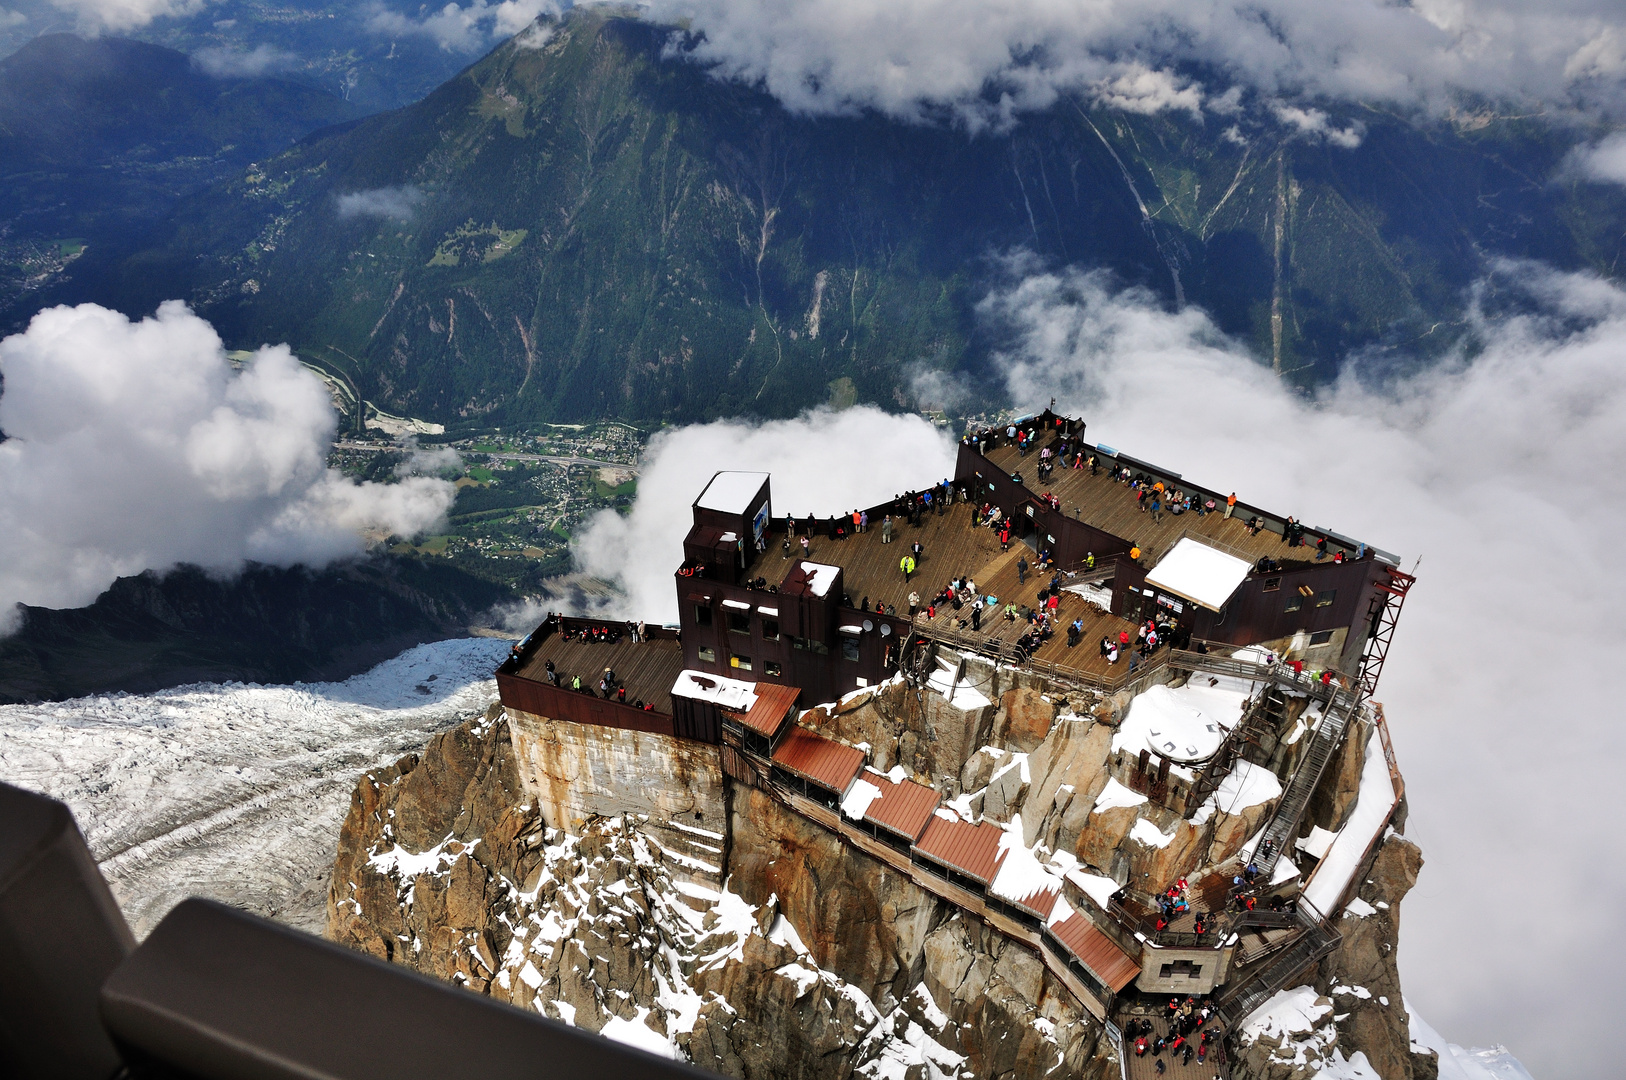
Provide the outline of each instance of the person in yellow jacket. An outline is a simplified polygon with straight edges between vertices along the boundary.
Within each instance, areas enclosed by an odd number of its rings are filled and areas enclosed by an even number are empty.
[[[916,567],[915,559],[910,555],[904,555],[900,561],[900,569],[903,573],[906,583],[909,579]]]

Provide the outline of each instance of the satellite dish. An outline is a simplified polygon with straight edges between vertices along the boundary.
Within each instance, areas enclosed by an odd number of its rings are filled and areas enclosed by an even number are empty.
[[[874,625],[872,621],[866,618],[862,623],[862,627],[865,632],[873,631]]]
[[[881,624],[880,632],[883,637],[888,636],[892,633],[892,627],[888,624]]]

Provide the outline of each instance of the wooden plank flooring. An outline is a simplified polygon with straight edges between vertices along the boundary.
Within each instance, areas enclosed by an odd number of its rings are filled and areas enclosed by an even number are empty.
[[[683,657],[680,643],[674,639],[657,639],[636,643],[625,639],[615,644],[589,643],[579,640],[565,641],[556,633],[545,639],[518,674],[522,677],[540,682],[546,682],[545,661],[553,660],[563,686],[573,676],[581,676],[584,686],[596,687],[605,667],[612,668],[618,678],[627,688],[627,703],[639,700],[653,704],[656,711],[672,715],[670,690],[682,668]]]
[[[1143,550],[1142,564],[1150,567],[1185,533],[1216,540],[1253,561],[1267,555],[1285,563],[1291,553],[1300,562],[1314,561],[1314,548],[1288,548],[1280,535],[1263,530],[1251,537],[1240,518],[1224,519],[1222,502],[1216,512],[1199,516],[1189,511],[1179,515],[1163,512],[1160,521],[1154,521],[1150,512],[1141,510],[1134,489],[1109,479],[1105,470],[1093,478],[1088,469],[1055,469],[1049,481],[1037,480],[1038,460],[1036,450],[1022,458],[1014,446],[1002,446],[991,450],[987,457],[1007,473],[1020,472],[1028,488],[1037,494],[1052,493],[1060,500],[1062,512],[1139,545]]]
[[[925,621],[924,609],[933,595],[955,578],[970,576],[981,594],[997,596],[1001,609],[1010,597],[1019,605],[1037,606],[1036,593],[1050,578],[1031,569],[1038,562],[1034,550],[1014,540],[1009,551],[1002,552],[994,529],[972,527],[974,511],[970,504],[955,503],[946,513],[926,516],[918,528],[903,522],[894,528],[892,544],[883,544],[878,524],[865,533],[838,541],[822,536],[814,537],[809,559],[843,567],[844,588],[855,607],[867,598],[872,608],[883,601],[906,613],[910,591],[919,593],[922,603],[921,621]],[[1118,676],[1128,669],[1127,656],[1110,666],[1097,647],[1103,636],[1116,637],[1122,629],[1134,633],[1135,625],[1116,616],[1094,613],[1082,597],[1064,591],[1059,602],[1057,632],[1036,654],[1036,658],[1099,677]],[[1009,621],[991,610],[982,619],[981,634],[990,639],[1012,643],[1027,630],[1026,623]],[[773,546],[748,569],[748,576],[780,581],[799,554],[787,560]],[[906,583],[897,564],[917,539],[925,548],[912,580]],[[956,629],[962,617],[969,623],[969,611],[944,608],[937,613],[933,626]],[[1083,635],[1078,646],[1069,649],[1064,628],[1075,619],[1083,619]],[[1018,560],[1025,556],[1031,567],[1025,583],[1019,582]]]
[[[970,504],[956,503],[944,513],[926,516],[919,527],[910,527],[905,520],[894,528],[892,544],[882,544],[878,523],[867,532],[838,541],[822,536],[814,537],[809,559],[843,567],[844,590],[856,607],[867,597],[872,608],[883,601],[906,613],[910,591],[919,593],[922,603],[921,621],[925,621],[924,608],[933,595],[955,578],[970,576],[982,595],[996,595],[1002,608],[1008,597],[1020,605],[1037,606],[1036,592],[1049,578],[1030,570],[1025,583],[1019,583],[1017,561],[1024,555],[1031,566],[1038,562],[1034,550],[1014,540],[1009,551],[1002,552],[994,529],[972,527],[974,510]],[[1063,591],[1058,608],[1060,619],[1056,633],[1036,654],[1039,659],[1102,677],[1119,675],[1127,669],[1127,656],[1111,667],[1099,653],[1098,642],[1125,629],[1133,634],[1136,626],[1118,617],[1093,613],[1083,597]],[[799,554],[788,560],[772,546],[746,573],[773,582],[781,580]],[[1008,621],[994,612],[985,613],[980,632],[990,639],[1013,642],[1026,631],[1026,623]],[[906,583],[897,564],[917,539],[925,548],[912,580]],[[937,613],[934,626],[956,628],[959,618],[969,619],[969,611],[946,608]],[[1080,617],[1085,623],[1079,646],[1068,648],[1064,627]]]
[[[1130,1080],[1211,1080],[1215,1077],[1230,1077],[1230,1070],[1221,1060],[1223,1053],[1218,1044],[1222,1042],[1223,1029],[1218,1020],[1213,1019],[1195,1034],[1198,1041],[1203,1030],[1213,1030],[1206,1062],[1199,1063],[1194,1050],[1190,1065],[1184,1065],[1166,1050],[1160,1056],[1166,1070],[1160,1074],[1157,1070],[1157,1060],[1149,1050],[1144,1056],[1137,1057],[1134,1052],[1134,1039],[1126,1034],[1124,1044],[1125,1071]],[[1166,1010],[1148,1001],[1142,1006],[1120,1009],[1113,1019],[1122,1027],[1130,1020],[1150,1019],[1154,1033],[1147,1037],[1150,1044],[1157,1036],[1167,1036],[1171,1033]]]

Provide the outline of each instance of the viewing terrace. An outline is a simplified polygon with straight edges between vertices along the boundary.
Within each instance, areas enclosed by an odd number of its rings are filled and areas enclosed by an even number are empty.
[[[1039,478],[1040,448],[1056,446],[1053,434],[1023,456],[1016,446],[1007,444],[989,450],[986,458],[1010,475],[1021,475],[1024,486],[1036,495],[1054,494],[1062,513],[1138,545],[1144,553],[1141,562],[1149,567],[1185,534],[1211,541],[1252,562],[1264,556],[1278,560],[1287,568],[1315,561],[1314,536],[1306,538],[1311,547],[1288,548],[1281,533],[1262,529],[1251,536],[1244,522],[1257,511],[1239,504],[1231,519],[1224,518],[1225,498],[1205,494],[1202,500],[1214,499],[1216,511],[1199,515],[1193,509],[1177,514],[1165,509],[1156,520],[1150,509],[1151,498],[1140,504],[1134,489],[1111,478],[1108,471],[1120,461],[1101,454],[1098,475],[1092,476],[1089,468],[1063,468],[1058,460],[1048,480]],[[1125,458],[1120,464],[1135,473],[1144,472],[1163,480],[1172,489],[1195,495],[1200,493],[1175,478],[1166,478]],[[1329,555],[1341,546],[1329,546]],[[1008,514],[1017,508],[1004,508]]]

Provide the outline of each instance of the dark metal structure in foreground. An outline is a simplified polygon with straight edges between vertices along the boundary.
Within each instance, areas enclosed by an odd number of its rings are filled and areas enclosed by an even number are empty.
[[[192,899],[179,904],[138,947],[65,804],[0,783],[0,1075],[15,1080],[106,1080],[117,1077],[205,1080],[444,1080],[448,1077],[516,1078],[641,1077],[676,1080],[706,1073],[441,983],[214,902]]]

